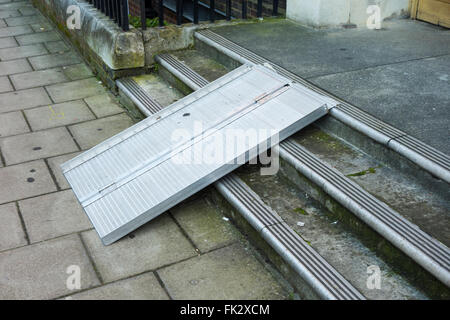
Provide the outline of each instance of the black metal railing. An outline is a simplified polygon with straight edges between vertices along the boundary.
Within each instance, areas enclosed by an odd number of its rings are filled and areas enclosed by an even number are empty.
[[[128,4],[128,0],[88,0],[89,3],[102,12],[110,18],[114,20],[124,31],[129,31]]]
[[[111,18],[125,31],[129,31],[129,19],[128,15],[129,11],[128,0],[88,0],[88,2]],[[208,11],[208,18],[212,23],[218,18],[218,13],[215,0],[209,0],[209,6],[198,0],[192,0],[192,15],[191,19],[194,24],[199,24],[200,9]],[[159,26],[164,26],[164,22],[165,4],[169,1],[172,3],[175,1],[174,11],[175,11],[177,25],[181,25],[185,17],[184,14],[185,1],[183,0],[158,0],[158,6],[157,10],[158,14]],[[248,5],[248,0],[225,0],[225,12],[219,15],[227,20],[231,20],[232,16],[232,3],[241,2],[242,6],[241,11],[241,19],[247,19]],[[139,0],[141,28],[145,30],[147,28],[146,19],[146,0]],[[257,0],[256,14],[259,19],[263,14],[263,0]],[[279,0],[272,0],[272,16],[278,15]]]

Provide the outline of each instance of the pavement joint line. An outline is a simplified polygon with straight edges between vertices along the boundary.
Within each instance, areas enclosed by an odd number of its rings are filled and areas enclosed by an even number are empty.
[[[46,53],[35,55],[20,58],[16,58],[3,60],[0,61],[11,61],[11,62],[22,59],[26,58],[26,59],[30,58],[41,57],[49,55],[58,54],[63,54],[58,52],[53,53],[49,52],[48,48],[45,46],[43,46],[47,53]],[[11,49],[20,47],[33,46],[39,44],[43,44],[41,43],[35,43],[37,44],[33,44],[15,47],[5,48],[0,49],[0,50],[5,49]],[[33,70],[34,71],[40,71],[47,70],[51,69],[62,68],[62,66],[55,66],[57,67],[43,68],[45,69]],[[18,74],[29,73],[30,71],[26,72],[15,73]],[[64,51],[64,53],[70,52],[68,51]],[[75,63],[78,64],[80,63]]]
[[[69,100],[64,101],[56,103],[52,102],[51,104],[47,104],[35,106],[29,108],[14,110],[12,110],[4,112],[0,112],[0,116],[2,114],[6,114],[23,110],[26,111],[35,109],[40,108],[45,106],[49,106],[53,104],[57,104],[73,102],[86,99],[98,95],[102,95],[100,94],[96,94],[91,96]],[[123,109],[123,111],[113,114],[102,117],[97,117],[97,119],[102,119],[103,118],[109,117],[115,115],[126,112],[126,111],[120,102],[116,101],[119,106]],[[3,93],[10,93],[27,90],[29,89],[22,89],[21,90],[17,90],[6,92]],[[86,120],[78,123],[96,120],[96,119],[92,119],[90,120]],[[90,78],[86,78],[84,79],[79,79],[82,80],[88,79]],[[33,89],[40,88],[41,87],[34,87],[35,88]],[[42,130],[37,130],[39,131],[44,130],[46,129],[40,129]],[[48,96],[48,92],[46,91],[46,92]],[[73,81],[77,81],[79,80],[75,80]]]
[[[31,242],[27,244],[12,248],[6,249],[0,251],[0,254],[16,250],[17,249],[40,244],[49,241],[51,241],[77,234],[90,231],[96,229],[92,228],[88,228],[90,229],[84,229],[60,235],[55,237],[37,241],[32,243]],[[13,201],[19,203],[17,202],[21,201],[26,199],[21,199],[19,200]]]
[[[20,113],[21,111],[22,116],[23,116],[29,130],[29,132],[33,132],[33,131],[29,122],[23,109],[19,110]],[[17,134],[16,136],[19,135],[21,134]],[[11,136],[15,136],[15,135],[11,135]],[[10,137],[10,136],[6,136],[9,137]]]
[[[2,168],[6,167],[6,162],[1,150],[1,147],[0,149],[0,163],[2,164]]]
[[[96,118],[92,120],[101,119],[103,118],[101,117],[99,118],[95,113],[93,110],[85,100],[87,98],[84,98],[80,99],[85,105],[88,109],[93,115]],[[116,114],[112,114],[115,115],[119,114],[126,111],[124,110]],[[89,121],[93,121],[91,120],[93,119],[89,120],[84,121],[84,122]],[[118,104],[120,104],[119,102]],[[82,123],[81,121],[80,123]]]
[[[10,84],[13,89],[14,90],[6,92],[4,93],[9,93],[17,91],[16,88],[13,83],[10,77],[10,75],[6,75],[7,78]]]
[[[184,229],[175,218],[170,210],[169,209],[166,213],[168,214],[180,230],[181,232],[188,241],[193,247],[196,252],[200,255],[202,254],[201,250],[197,247],[195,243]]]
[[[35,133],[49,130],[59,128],[65,127],[68,128],[68,126],[76,125],[86,123],[91,121],[104,119],[110,117],[119,115],[126,112],[124,109],[123,111],[103,117],[100,118],[96,117],[95,119],[85,120],[77,122],[69,123],[71,124],[60,125],[43,129],[36,130],[32,130],[30,126],[30,132],[14,134],[5,136],[1,136],[0,139],[3,138],[15,137],[31,133]],[[4,113],[0,113],[0,115],[2,115],[17,112],[23,112],[24,117],[26,116],[25,115],[24,111],[31,110],[44,107],[45,106],[38,106],[40,107],[35,107],[27,109],[22,109],[13,111],[9,111]],[[69,102],[76,101],[80,99],[75,99],[77,100],[66,101]],[[26,120],[28,125],[28,120],[26,117],[25,120]],[[92,112],[90,108],[88,109]],[[67,102],[62,102],[65,103]],[[42,159],[44,158],[39,158]]]
[[[86,244],[83,239],[81,232],[77,232],[78,236],[82,244],[86,254],[98,279],[101,284],[103,284],[105,283],[102,276],[95,263],[95,262],[92,257],[87,245]]]
[[[153,271],[153,273],[158,282],[164,291],[167,295],[169,299],[170,300],[174,300],[172,296],[170,294],[167,288],[167,287],[161,278],[158,272],[157,271]]]
[[[61,191],[61,189],[58,183],[54,173],[53,172],[50,166],[49,165],[48,160],[46,159],[44,159],[44,162],[46,165],[50,175],[57,189],[57,191]]]
[[[101,285],[99,285],[84,289],[76,292],[83,292],[92,289],[101,287],[121,281],[134,278],[142,275],[150,273],[157,274],[157,279],[160,278],[158,272],[163,269],[189,260],[194,259],[209,253],[229,247],[235,244],[240,242],[236,241],[232,241],[232,242],[207,251],[199,255],[196,255],[163,265],[156,268],[147,270],[126,276],[115,280],[104,282],[102,278]],[[81,233],[91,231],[96,229],[92,228],[67,234],[63,235],[50,239],[43,240],[30,245],[33,245],[44,242],[64,237],[75,234],[79,235],[86,251],[89,252],[87,246],[82,239]],[[161,282],[158,280],[166,293],[172,299],[166,288],[160,283],[164,284],[161,278]],[[25,246],[19,247],[2,251],[0,253],[7,251],[11,251],[18,248],[25,247]],[[95,267],[95,263],[91,260],[93,266],[96,273],[97,273],[97,269]],[[251,245],[251,244],[246,242],[247,246],[251,246],[252,250],[256,250]],[[68,294],[54,299],[58,299],[62,297],[71,296]],[[88,255],[89,259],[91,259],[90,253]]]
[[[355,72],[366,70],[374,69],[376,68],[407,63],[417,61],[429,59],[450,56],[450,52],[448,53],[432,56],[428,56],[417,58],[406,60],[377,65],[360,68],[338,72],[319,75],[314,76],[305,78],[303,79],[312,80],[323,77],[342,74],[350,73]]]
[[[78,151],[83,151],[83,150],[76,139],[69,127],[67,126],[68,125],[64,126],[69,133],[76,146],[78,149]]]
[[[81,150],[77,150],[79,151],[75,151],[59,154],[50,156],[36,159],[32,160],[29,160],[14,164],[6,165],[6,163],[4,163],[4,166],[0,168],[0,170],[4,168],[10,167],[18,165],[25,164],[35,161],[37,161],[54,158],[57,157],[67,155],[78,152]],[[14,201],[10,201],[7,203],[12,202]],[[90,148],[86,149],[87,150]],[[1,156],[1,151],[0,154]],[[28,197],[31,198],[33,197]],[[32,133],[31,131],[30,133]],[[51,193],[50,191],[49,193]]]
[[[31,244],[30,239],[22,213],[19,206],[18,199],[15,203],[16,207],[19,217],[23,231],[25,235],[25,238],[27,242],[27,245],[29,245]]]
[[[96,285],[95,285],[91,287],[78,290],[70,294],[66,294],[53,298],[53,300],[56,300],[66,298],[76,294],[85,292],[91,290],[101,288],[106,286],[112,284],[122,281],[135,278],[139,276],[147,274],[154,273],[153,271],[144,271],[144,272],[134,275],[129,276],[115,280],[112,281],[104,284]]]

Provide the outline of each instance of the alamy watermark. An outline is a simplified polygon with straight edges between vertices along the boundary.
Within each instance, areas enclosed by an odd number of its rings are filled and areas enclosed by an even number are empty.
[[[371,290],[377,289],[377,290],[381,289],[381,271],[378,265],[371,265],[367,267],[367,274],[369,275],[367,279],[366,284],[367,288]]]
[[[172,149],[170,156],[172,161],[178,165],[200,165],[229,164],[242,165],[246,163],[253,164],[259,163],[264,166],[260,169],[261,175],[273,175],[277,173],[279,169],[279,160],[276,146],[279,144],[279,136],[278,131],[273,129],[253,128],[239,129],[241,128],[205,129],[205,125],[200,121],[193,121],[191,129],[183,128],[179,128],[173,131],[170,138]]]
[[[70,30],[80,30],[81,28],[81,11],[79,6],[75,5],[71,5],[67,7],[66,12],[69,15],[66,21],[67,28]]]
[[[80,290],[81,288],[81,270],[80,266],[76,265],[71,265],[66,269],[66,273],[70,275],[66,278],[66,286],[68,290]]]
[[[368,29],[373,30],[377,30],[381,29],[381,9],[379,5],[371,5],[369,6],[368,6],[366,11],[369,16],[366,24]]]

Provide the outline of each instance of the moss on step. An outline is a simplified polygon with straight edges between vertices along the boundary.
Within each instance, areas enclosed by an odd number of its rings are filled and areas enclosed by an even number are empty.
[[[371,167],[366,170],[365,170],[358,172],[346,175],[348,176],[346,177],[356,177],[363,176],[367,174],[372,174],[376,173],[376,169],[383,167],[380,165],[376,167]]]
[[[295,208],[293,211],[297,213],[299,213],[303,215],[309,215],[304,209],[300,208]]]

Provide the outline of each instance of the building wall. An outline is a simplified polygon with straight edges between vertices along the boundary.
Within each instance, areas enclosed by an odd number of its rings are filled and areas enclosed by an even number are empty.
[[[337,26],[347,24],[354,24],[359,27],[364,27],[370,15],[366,12],[369,5],[378,5],[380,8],[381,20],[394,16],[405,16],[409,15],[409,6],[410,0],[287,0],[286,16],[290,19],[306,25],[310,25],[316,27],[322,27]]]

